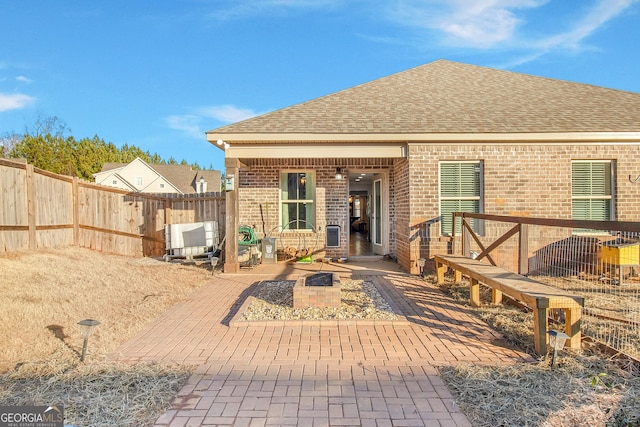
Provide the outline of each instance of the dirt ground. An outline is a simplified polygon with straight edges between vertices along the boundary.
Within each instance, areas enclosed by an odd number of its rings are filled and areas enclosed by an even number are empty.
[[[128,257],[104,254],[77,247],[5,254],[0,255],[0,294],[4,298],[0,308],[0,373],[20,365],[47,361],[53,357],[74,358],[81,352],[83,340],[77,323],[84,319],[95,319],[101,323],[89,341],[87,361],[104,360],[106,354],[141,330],[144,325],[163,313],[167,308],[183,300],[197,288],[205,284],[211,277],[210,264],[190,265],[170,263],[150,258],[133,259]]]

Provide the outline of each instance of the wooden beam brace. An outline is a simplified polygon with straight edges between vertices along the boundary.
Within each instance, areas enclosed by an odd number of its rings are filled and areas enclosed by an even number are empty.
[[[486,250],[484,246],[470,226],[466,221],[467,220],[463,220],[463,224],[465,228],[474,240],[481,250],[482,257],[486,257],[493,266],[497,266],[496,262],[495,262],[489,254],[490,251]],[[480,255],[479,257],[475,259],[481,259]]]
[[[480,259],[486,256],[489,260],[489,253],[495,249],[519,231],[519,225],[516,225],[509,230],[485,249],[481,253],[476,259]],[[496,264],[492,262],[493,265],[497,265]]]

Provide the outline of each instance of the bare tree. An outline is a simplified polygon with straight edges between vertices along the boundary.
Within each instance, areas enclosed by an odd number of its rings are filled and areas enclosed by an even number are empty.
[[[22,135],[20,135],[14,132],[7,132],[0,136],[0,157],[4,158],[8,158],[15,147],[22,139]]]
[[[43,112],[38,112],[31,127],[25,127],[25,134],[37,137],[49,134],[55,137],[60,137],[64,138],[64,133],[71,133],[71,130],[63,120],[56,116],[45,115]]]

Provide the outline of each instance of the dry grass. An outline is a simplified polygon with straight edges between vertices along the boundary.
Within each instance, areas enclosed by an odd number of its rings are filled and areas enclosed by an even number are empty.
[[[583,426],[640,426],[640,377],[622,369],[621,365],[590,349],[586,349],[579,353],[567,353],[560,357],[555,368],[551,370],[549,359],[540,359],[538,363],[509,366],[478,366],[466,365],[442,368],[441,375],[454,394],[461,407],[474,426]],[[450,280],[442,287],[450,296],[503,334],[509,343],[533,354],[532,315],[517,308],[503,305],[472,308],[468,306],[469,292],[467,284],[455,284]],[[486,287],[482,296],[485,301],[491,297]]]
[[[60,249],[0,255],[0,290],[4,301],[0,308],[0,372],[6,372],[0,378],[0,404],[14,405],[64,403],[67,422],[96,426],[135,426],[148,425],[163,412],[191,371],[191,367],[148,365],[129,366],[106,361],[106,355],[131,338],[146,324],[164,312],[169,307],[183,300],[212,276],[207,268],[167,263],[150,259],[136,259],[104,254],[81,248]],[[79,363],[82,341],[77,322],[85,318],[93,318],[102,322],[90,340],[85,364]]]
[[[0,365],[6,372],[0,376],[0,404],[9,405],[64,403],[67,423],[88,426],[148,426],[168,408],[168,404],[191,373],[192,366],[130,365],[107,362],[105,355],[134,335],[147,323],[183,299],[212,276],[208,269],[107,255],[77,248],[0,255],[0,289],[4,298],[0,311],[2,318],[0,325]],[[441,373],[466,415],[476,427],[524,425],[551,426],[640,426],[640,378],[631,376],[617,365],[596,353],[584,351],[560,358],[557,369],[550,370],[548,360],[513,366],[460,366],[441,369]],[[515,308],[487,306],[473,311],[504,335],[512,344],[532,353],[531,315]],[[95,318],[101,322],[96,335],[91,338],[86,363],[80,363],[78,357],[82,344],[77,322],[84,318]],[[462,305],[468,302],[468,287],[449,284],[444,289]]]

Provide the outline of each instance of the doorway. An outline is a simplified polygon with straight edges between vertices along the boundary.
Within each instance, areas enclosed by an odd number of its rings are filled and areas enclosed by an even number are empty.
[[[387,223],[388,213],[388,190],[386,174],[381,172],[363,171],[349,171],[349,257],[378,257],[387,253],[388,241]]]

